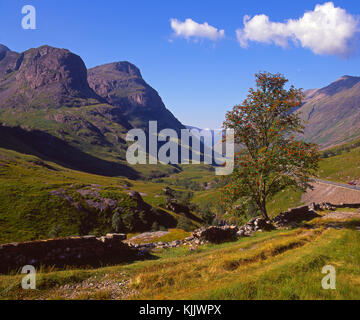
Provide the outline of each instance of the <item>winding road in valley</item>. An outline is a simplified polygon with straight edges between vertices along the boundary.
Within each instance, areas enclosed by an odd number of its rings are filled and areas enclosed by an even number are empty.
[[[329,185],[333,185],[334,186],[343,188],[348,189],[359,191],[360,191],[360,187],[355,186],[351,185],[344,184],[336,182],[329,181],[318,179],[313,179],[315,182]]]
[[[314,179],[311,183],[314,188],[313,190],[308,189],[306,193],[304,193],[302,197],[302,201],[306,204],[324,202],[329,202],[334,204],[347,203],[360,203],[360,187],[356,186],[348,185],[347,184],[330,181],[319,179]]]

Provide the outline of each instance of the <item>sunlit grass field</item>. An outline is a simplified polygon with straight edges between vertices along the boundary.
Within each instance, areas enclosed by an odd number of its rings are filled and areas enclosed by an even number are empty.
[[[252,299],[359,299],[360,295],[360,269],[358,265],[360,258],[360,232],[355,228],[360,226],[358,220],[342,230],[328,229],[324,226],[315,226],[311,229],[300,229],[258,233],[250,238],[245,238],[233,243],[227,243],[220,245],[206,245],[193,252],[187,247],[153,252],[153,260],[141,261],[119,266],[90,269],[57,271],[50,268],[39,270],[37,285],[37,290],[25,291],[20,288],[21,275],[0,275],[0,294],[2,299],[69,299],[73,299]],[[320,282],[324,276],[321,271],[325,265],[333,265],[337,271],[336,290],[324,290]],[[111,289],[113,285],[126,280],[126,288],[122,290]],[[93,287],[82,289],[83,283],[93,283]],[[103,282],[107,283],[106,290],[100,286]]]
[[[339,155],[324,159],[321,162],[319,173],[319,177],[326,180],[330,180],[336,182],[347,183],[352,180],[360,180],[360,146],[343,152]]]

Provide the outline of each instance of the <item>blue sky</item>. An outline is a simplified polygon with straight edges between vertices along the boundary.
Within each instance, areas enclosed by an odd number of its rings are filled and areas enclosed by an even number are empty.
[[[343,75],[360,76],[360,57],[358,53],[340,54],[343,35],[336,35],[334,39],[326,43],[336,45],[329,48],[324,44],[319,45],[323,37],[313,39],[309,46],[304,45],[309,34],[304,23],[286,24],[287,19],[300,19],[306,11],[313,11],[317,4],[323,5],[326,1],[285,1],[281,0],[267,1],[253,1],[226,0],[222,1],[200,0],[193,1],[145,0],[105,0],[101,1],[69,0],[58,1],[40,0],[0,0],[0,42],[16,52],[45,44],[68,49],[82,57],[88,67],[115,61],[129,60],[140,68],[145,80],[158,91],[168,108],[185,124],[209,128],[218,128],[221,124],[225,114],[233,105],[241,102],[254,82],[254,74],[260,70],[283,73],[295,86],[307,89],[325,86]],[[219,31],[224,29],[224,35],[215,40],[202,35],[181,34],[177,37],[169,21],[176,18],[181,25],[188,18],[200,25],[206,22]],[[351,24],[360,13],[360,2],[356,0],[334,0],[334,6],[344,9],[341,16]],[[21,26],[21,7],[28,4],[33,5],[37,12],[37,30],[24,30]],[[245,15],[249,16],[246,36],[242,36],[240,43],[235,30],[245,28],[243,19]],[[268,16],[270,22],[258,21],[251,18],[263,14]],[[348,39],[356,45],[358,30]],[[281,25],[271,23],[281,21]],[[337,32],[330,32],[329,37]],[[292,37],[297,37],[296,44]]]

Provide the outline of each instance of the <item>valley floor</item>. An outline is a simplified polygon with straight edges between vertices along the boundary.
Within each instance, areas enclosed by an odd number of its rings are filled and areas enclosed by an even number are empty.
[[[279,230],[268,233],[258,233],[249,238],[244,238],[236,242],[219,245],[204,245],[193,252],[187,247],[158,251],[153,253],[153,260],[141,261],[130,264],[94,269],[56,271],[49,269],[40,270],[37,276],[37,290],[23,291],[20,286],[22,275],[17,274],[0,276],[0,294],[2,299],[360,299],[360,212],[348,212],[323,213],[324,217],[303,224],[300,228],[289,230]],[[336,270],[336,290],[324,290],[321,283],[324,276],[321,269],[327,265],[333,265]]]

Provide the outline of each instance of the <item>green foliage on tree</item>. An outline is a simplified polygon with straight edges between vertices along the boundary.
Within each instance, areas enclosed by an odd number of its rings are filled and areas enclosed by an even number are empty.
[[[318,167],[319,154],[317,145],[295,140],[295,135],[302,132],[304,128],[301,120],[293,110],[301,106],[304,97],[301,89],[296,89],[292,86],[287,90],[284,85],[289,81],[282,74],[258,73],[256,77],[256,89],[250,88],[248,96],[241,104],[234,107],[232,111],[228,112],[223,127],[234,130],[235,142],[243,147],[236,155],[235,169],[228,184],[222,189],[221,202],[229,208],[238,200],[245,205],[253,202],[264,217],[268,219],[266,207],[267,201],[279,192],[289,187],[298,188],[304,191],[310,187],[310,177],[315,174]]]

